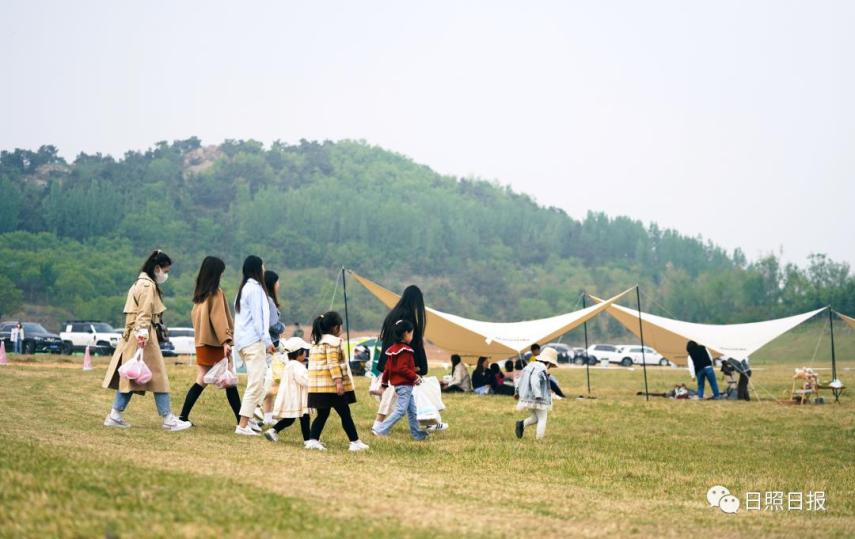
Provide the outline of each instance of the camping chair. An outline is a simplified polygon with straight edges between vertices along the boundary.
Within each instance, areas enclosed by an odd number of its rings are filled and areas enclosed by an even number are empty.
[[[814,370],[809,368],[797,368],[793,377],[792,397],[792,401],[799,404],[805,404],[816,398],[818,389],[817,376]]]

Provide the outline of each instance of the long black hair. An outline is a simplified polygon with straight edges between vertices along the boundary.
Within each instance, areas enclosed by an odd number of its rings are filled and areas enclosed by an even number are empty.
[[[151,253],[144,263],[140,270],[141,273],[145,273],[151,280],[155,282],[156,290],[159,296],[162,296],[162,292],[160,286],[157,282],[154,271],[154,267],[159,267],[162,269],[171,266],[172,262],[171,258],[162,251],[158,249]]]
[[[420,289],[414,285],[410,285],[404,291],[399,301],[386,316],[380,332],[380,338],[385,347],[395,343],[394,326],[398,320],[408,320],[413,326],[414,334],[411,345],[422,346],[427,322],[423,295]]]
[[[243,264],[242,271],[243,276],[240,284],[235,302],[235,311],[239,313],[243,287],[249,279],[253,279],[257,281],[267,294],[264,278],[263,263],[261,258],[254,255],[250,255],[245,260]]]
[[[461,358],[459,354],[454,354],[452,355],[451,356],[451,366],[452,374],[455,369],[457,365],[461,362]]]
[[[276,284],[279,280],[279,275],[273,271],[268,270],[264,272],[264,284],[267,290],[268,295],[273,301],[277,308],[280,307],[278,298],[275,287]]]
[[[488,361],[488,358],[484,356],[479,357],[476,365],[475,372],[481,372],[485,373],[489,370],[489,366],[484,364]]]
[[[312,339],[314,344],[318,344],[324,335],[330,333],[336,326],[340,326],[344,323],[339,313],[333,311],[329,311],[315,318],[312,325]]]
[[[193,303],[198,304],[204,303],[208,298],[214,295],[218,292],[222,275],[225,270],[225,264],[223,260],[217,257],[211,256],[206,256],[201,265],[197,276],[193,299]]]

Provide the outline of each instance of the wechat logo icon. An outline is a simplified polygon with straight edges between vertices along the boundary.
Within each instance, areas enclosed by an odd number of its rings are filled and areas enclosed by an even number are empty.
[[[716,507],[720,508],[722,512],[729,514],[734,514],[738,512],[740,504],[740,499],[731,494],[725,486],[717,485],[710,488],[707,493],[707,500],[711,507]]]

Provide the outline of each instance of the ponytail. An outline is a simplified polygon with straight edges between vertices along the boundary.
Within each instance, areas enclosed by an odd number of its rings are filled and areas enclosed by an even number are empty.
[[[343,324],[343,321],[339,313],[333,311],[329,311],[315,318],[312,325],[312,338],[313,344],[318,344],[324,335],[330,333],[332,329]]]

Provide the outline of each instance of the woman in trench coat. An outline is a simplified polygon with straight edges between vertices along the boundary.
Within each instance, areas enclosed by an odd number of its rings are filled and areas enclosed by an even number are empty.
[[[160,250],[155,250],[146,260],[137,279],[130,287],[123,311],[125,319],[124,329],[102,384],[104,388],[116,390],[112,408],[104,422],[106,427],[126,428],[131,427],[122,416],[134,392],[142,395],[147,391],[153,392],[158,413],[163,419],[163,429],[174,432],[189,428],[191,423],[181,420],[172,414],[169,382],[154,325],[161,323],[165,307],[162,301],[160,285],[166,282],[172,263],[171,259]],[[151,370],[152,376],[148,382],[141,384],[120,376],[118,370],[124,362],[129,362],[141,347],[144,364]]]

